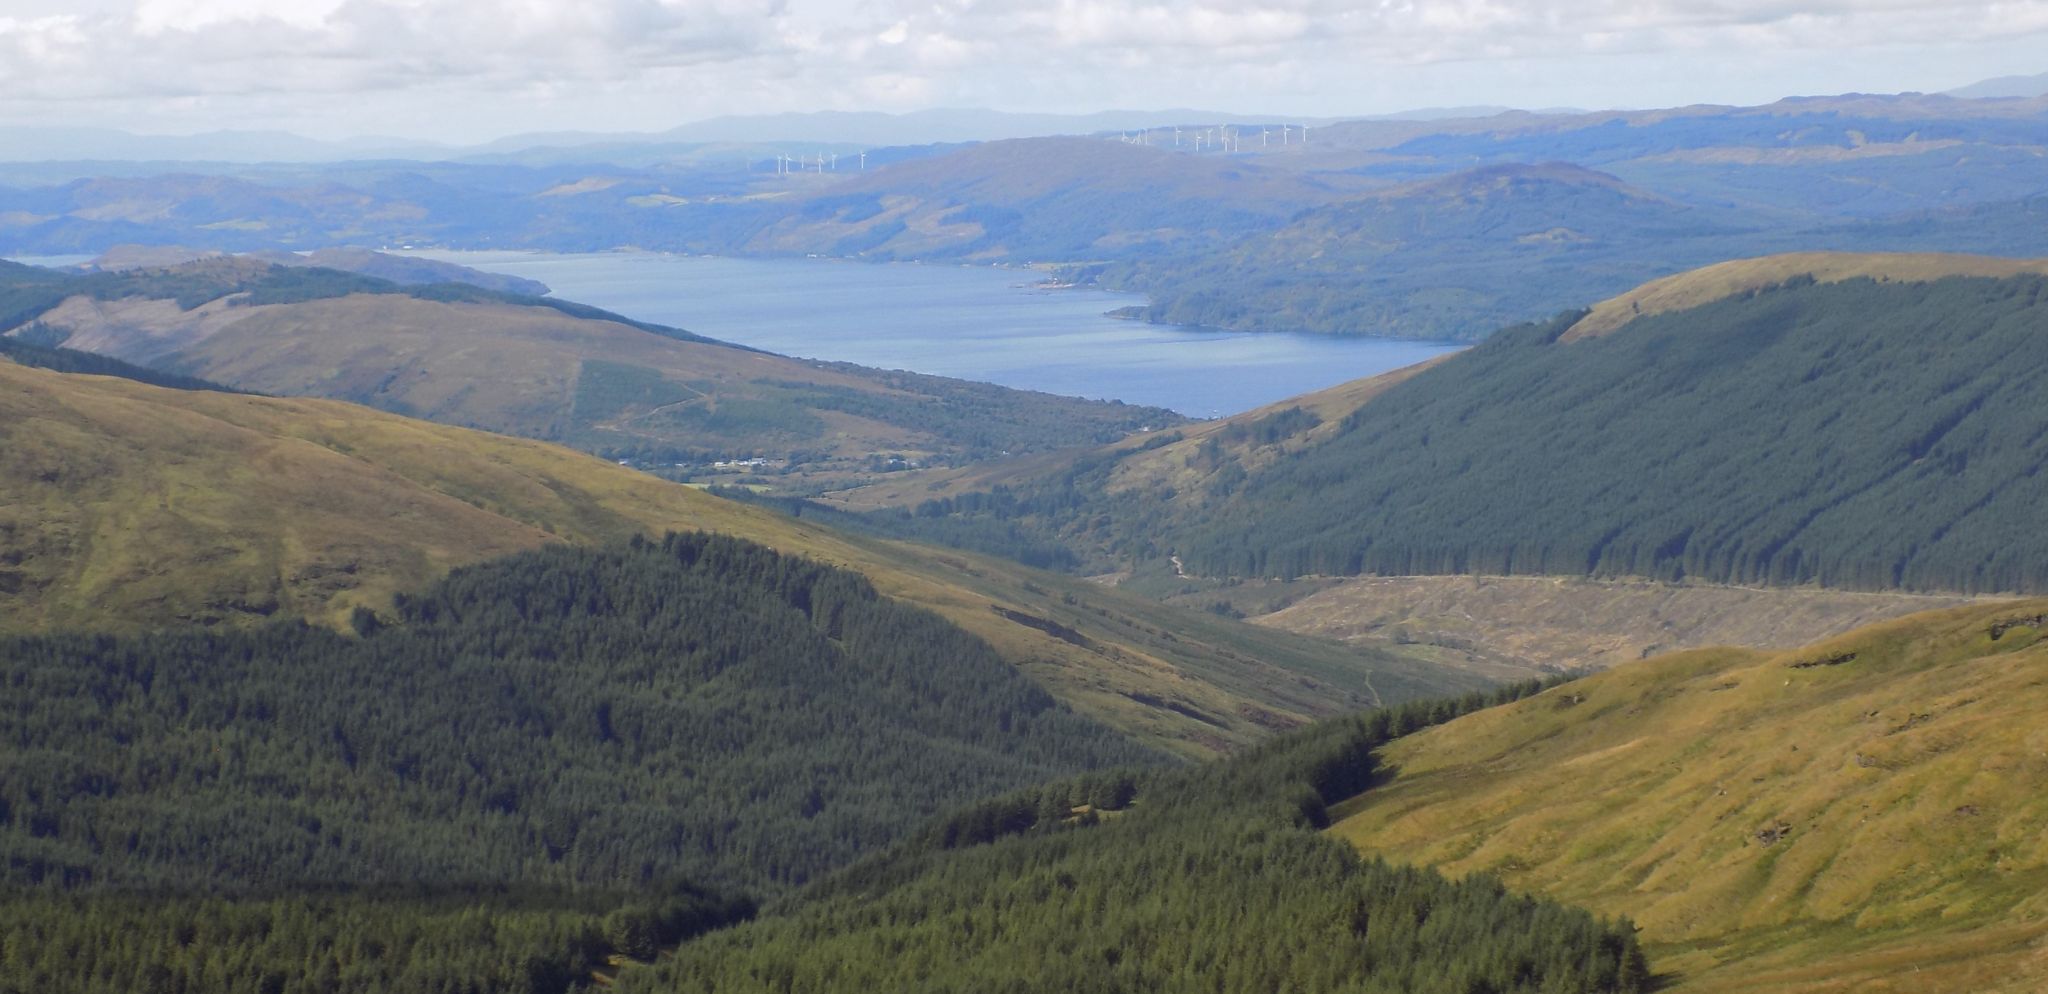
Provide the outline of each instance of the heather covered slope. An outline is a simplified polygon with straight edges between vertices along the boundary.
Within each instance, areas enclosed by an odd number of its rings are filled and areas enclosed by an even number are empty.
[[[1452,875],[1489,872],[1513,887],[1632,918],[1660,970],[1676,973],[1679,991],[2035,991],[2048,981],[2048,845],[2048,738],[2038,717],[2048,705],[2047,601],[1926,612],[1792,651],[1700,650],[1629,664],[1504,708],[1464,718],[1381,750],[1392,780],[1337,808],[1333,833],[1376,856],[1437,866]]]

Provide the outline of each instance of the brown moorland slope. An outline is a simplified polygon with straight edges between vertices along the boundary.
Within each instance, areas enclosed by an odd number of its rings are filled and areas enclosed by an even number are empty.
[[[183,373],[255,392],[347,400],[401,414],[558,442],[651,465],[686,464],[701,472],[713,461],[760,457],[799,476],[842,480],[870,475],[892,461],[958,463],[1014,452],[1107,442],[1145,425],[1172,425],[1185,419],[1162,409],[1090,401],[958,380],[785,357],[650,326],[571,304],[453,287],[413,287],[326,270],[280,267],[249,257],[217,257],[169,268],[80,277],[26,273],[40,305],[17,308],[0,332]]]
[[[1790,652],[1703,649],[1635,663],[1403,739],[1383,750],[1389,781],[1334,810],[1333,832],[1375,855],[1436,866],[1452,874],[1492,872],[1511,886],[1636,920],[1656,962],[1686,992],[2033,992],[2048,986],[2048,724],[2048,600],[1932,611],[1870,627]]]
[[[858,538],[715,497],[554,445],[413,420],[340,402],[166,390],[114,378],[60,374],[0,362],[0,626],[12,631],[135,630],[170,624],[248,624],[269,616],[300,615],[333,624],[458,566],[551,541],[601,542],[668,530],[711,529],[857,570],[885,593],[936,611],[987,641],[1064,701],[1168,748],[1196,755],[1234,747],[1317,716],[1360,705],[1471,688],[1477,681],[1404,656],[1271,632],[982,556]]]

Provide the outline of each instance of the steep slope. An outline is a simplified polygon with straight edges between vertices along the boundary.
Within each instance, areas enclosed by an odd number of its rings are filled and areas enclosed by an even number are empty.
[[[316,777],[320,790],[252,806],[232,844],[273,831],[275,860],[212,867],[199,885],[135,894],[74,875],[0,897],[0,984],[39,991],[172,990],[590,990],[854,990],[1168,991],[1277,990],[1371,994],[1641,994],[1650,972],[1630,925],[1479,882],[1360,859],[1320,832],[1328,799],[1345,796],[1372,777],[1371,748],[1402,734],[1535,691],[1533,685],[1325,722],[1218,763],[1173,769],[1097,771],[976,802],[936,820],[901,843],[761,910],[712,890],[662,885],[664,873],[707,858],[693,844],[702,830],[752,840],[710,857],[745,865],[780,854],[757,820],[825,805],[815,819],[844,823],[905,783],[807,791],[802,772],[758,768],[808,760],[857,777],[905,760],[914,772],[955,769],[983,742],[1015,742],[1035,757],[1087,758],[1091,740],[1045,741],[1072,717],[1042,708],[1024,729],[945,721],[983,702],[970,694],[918,694],[961,679],[1001,683],[969,655],[948,675],[949,644],[926,656],[925,685],[896,685],[906,666],[875,666],[862,655],[918,656],[848,602],[849,587],[800,563],[738,585],[778,641],[845,619],[840,680],[881,682],[834,700],[831,674],[803,674],[829,688],[802,715],[787,707],[752,711],[767,723],[797,721],[792,744],[766,733],[728,769],[702,770],[711,790],[656,772],[679,753],[711,754],[754,731],[733,720],[765,682],[785,704],[784,670],[814,668],[824,646],[786,662],[742,661],[747,687],[639,663],[629,651],[705,627],[716,639],[723,613],[681,621],[647,596],[731,598],[703,581],[754,558],[714,538],[688,578],[647,562],[674,550],[522,557],[529,590],[459,577],[420,608],[461,612],[457,621],[410,617],[407,628],[454,649],[481,635],[493,649],[438,666],[404,658],[411,630],[329,642],[326,665],[379,656],[404,697],[355,686],[306,702],[285,693],[321,679],[229,683],[203,643],[82,659],[47,651],[26,667],[37,689],[91,688],[77,706],[34,730],[77,754],[8,755],[42,786],[23,814],[33,831],[0,829],[0,844],[28,850],[8,871],[32,871],[52,851],[82,855],[78,826],[49,809],[115,818],[172,811],[191,798],[147,784],[199,780],[208,805],[141,842],[91,847],[90,862],[116,871],[177,870],[192,849],[235,852],[204,833],[219,804]],[[452,841],[447,862],[473,871],[523,856],[522,876],[553,879],[625,857],[624,878],[578,887],[434,886],[446,869],[430,865],[421,887],[241,891],[246,880],[291,880],[306,862],[348,864],[323,838],[359,839],[358,794],[385,808],[440,801],[436,817],[370,825],[371,852],[401,864],[350,876],[381,877]],[[558,631],[628,648],[568,667],[526,658]],[[637,573],[618,612],[559,566],[592,562]],[[638,671],[590,714],[572,673],[584,667]],[[919,714],[842,756],[830,751],[849,725],[901,717],[906,706]],[[174,763],[142,762],[104,734],[166,738]],[[726,736],[644,719],[684,716],[710,702]],[[269,720],[274,705],[341,718],[331,730]],[[578,802],[624,782],[632,793],[579,820]],[[735,802],[749,817],[694,821],[705,800]],[[462,717],[413,731],[402,720],[447,709],[451,698]],[[958,737],[964,746],[920,756],[897,747]],[[296,744],[305,757],[276,770],[255,762]],[[516,762],[526,752],[572,759],[573,769]],[[813,838],[834,826],[769,825]],[[199,714],[173,723],[150,720],[184,708]],[[562,791],[527,790],[560,776]]]
[[[2048,743],[2039,716],[2048,704],[2048,601],[1919,614],[1788,653],[1703,650],[1636,663],[1399,741],[1381,752],[1391,780],[1337,809],[1333,832],[1375,856],[1428,863],[1455,875],[1487,871],[1514,887],[1634,919],[1658,967],[1677,975],[1677,991],[2034,991],[2048,980],[2048,769],[2041,760]]]
[[[409,287],[330,270],[274,267],[246,257],[208,259],[168,269],[21,283],[11,325],[15,334],[177,371],[253,391],[344,399],[403,414],[550,440],[660,466],[760,457],[816,477],[861,473],[878,454],[943,463],[1114,439],[1137,427],[1184,420],[1163,410],[1079,400],[941,378],[790,359],[636,322],[566,302],[491,293],[452,283]]]
[[[2034,394],[2044,278],[1817,282],[1808,277],[1686,310],[1642,317],[1611,334],[1559,342],[1576,317],[1511,331],[1382,392],[1295,454],[1184,503],[1198,508],[1172,542],[1193,573],[1227,576],[1382,573],[1534,573],[1960,591],[2039,590],[2048,584],[2033,537],[2043,458],[2042,414]]]
[[[935,615],[883,597],[861,576],[735,539],[700,533],[598,547],[555,546],[467,567],[407,597],[378,622],[358,618],[355,638],[291,623],[224,632],[0,639],[1,736],[21,746],[0,761],[2,879],[15,887],[62,880],[69,890],[244,894],[328,886],[454,888],[532,884],[609,888],[689,882],[766,896],[792,889],[962,804],[1053,778],[1165,758],[1063,708],[985,644]],[[133,834],[152,840],[125,852],[94,841]],[[237,755],[223,768],[205,759],[226,740]],[[139,752],[162,764],[137,770],[123,758]]]
[[[720,499],[559,447],[401,418],[342,403],[166,390],[111,378],[67,375],[0,363],[0,619],[12,631],[134,629],[188,622],[236,625],[280,613],[342,623],[358,605],[383,610],[395,593],[418,588],[453,567],[557,541],[604,542],[669,530],[719,531],[856,570],[887,594],[936,611],[996,647],[1006,659],[1076,708],[1171,750],[1195,755],[1240,744],[1337,709],[1472,686],[1473,680],[1386,652],[1361,652],[1171,608],[1108,589],[970,554],[842,536],[816,526]]]
[[[971,806],[882,857],[860,865],[751,922],[686,944],[650,969],[621,976],[626,991],[787,990],[819,994],[848,990],[1158,991],[1185,994],[1220,990],[1432,994],[1638,993],[1648,988],[1649,970],[1629,925],[1506,891],[1490,880],[1449,883],[1431,873],[1354,857],[1321,833],[1327,798],[1345,796],[1373,779],[1372,748],[1402,734],[1536,689],[1522,685],[1491,698],[1478,695],[1325,722],[1218,763],[1139,778],[1119,791],[1058,782]]]

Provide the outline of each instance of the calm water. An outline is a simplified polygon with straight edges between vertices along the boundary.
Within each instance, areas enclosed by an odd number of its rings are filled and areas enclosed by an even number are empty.
[[[97,255],[83,254],[84,255],[6,256],[7,261],[52,268],[65,268],[77,266],[96,259]]]
[[[1107,318],[1104,311],[1142,301],[1138,298],[1087,290],[1041,290],[1029,285],[1040,277],[1026,271],[934,265],[884,265],[815,260],[754,260],[632,253],[417,252],[423,256],[543,281],[559,296],[641,319],[784,354],[978,380],[1047,392],[1168,407],[1195,416],[1225,415],[1409,364],[1455,349],[1449,345],[1304,335],[1207,332]]]

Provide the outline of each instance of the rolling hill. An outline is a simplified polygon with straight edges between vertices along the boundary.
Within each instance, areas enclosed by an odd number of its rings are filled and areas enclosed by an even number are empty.
[[[1513,887],[1633,919],[1653,960],[1681,992],[2034,991],[2048,980],[2048,846],[2048,776],[2039,714],[2048,701],[2048,657],[2041,642],[2047,601],[1918,614],[1786,653],[1704,649],[1632,664],[1404,739],[1381,751],[1388,781],[1333,809],[1335,834],[1376,857],[1434,865],[1454,876],[1487,872]]]
[[[184,623],[237,627],[284,615],[343,625],[358,606],[385,611],[396,594],[419,589],[452,568],[550,544],[621,542],[637,534],[700,530],[732,535],[860,572],[884,594],[934,611],[980,638],[1065,703],[1166,750],[1193,756],[1231,747],[1340,709],[1474,686],[1476,681],[1391,652],[1355,650],[1256,628],[983,556],[845,536],[811,524],[717,498],[560,447],[403,418],[340,402],[161,389],[114,377],[65,374],[0,364],[0,616],[9,631],[135,631]]]
[[[1550,315],[1571,302],[1613,294],[1657,275],[1751,251],[1776,237],[1750,218],[1724,210],[1685,204],[1624,183],[1613,175],[1561,162],[1486,166],[1304,211],[1281,226],[1214,253],[1110,265],[1090,271],[1094,279],[1111,288],[1147,292],[1152,301],[1127,313],[1146,321],[1253,330],[1281,330],[1476,341],[1504,324]]]
[[[73,890],[248,895],[336,886],[453,888],[529,884],[656,889],[679,881],[771,897],[899,838],[942,811],[997,793],[1108,766],[1157,765],[1166,758],[1062,707],[986,644],[933,614],[882,596],[860,576],[721,535],[671,535],[599,547],[556,545],[467,567],[403,597],[382,615],[356,614],[352,637],[291,622],[238,630],[0,639],[0,671],[12,692],[0,723],[16,748],[0,764],[2,879],[15,888],[60,881]],[[98,839],[133,834],[150,844],[110,848]],[[225,741],[237,755],[225,768],[208,762]],[[155,755],[163,765],[138,769],[125,755]]]
[[[1797,258],[1783,261],[1785,283],[1686,309],[1640,316],[1615,332],[1563,340],[1578,316],[1512,330],[1385,390],[1302,450],[1211,495],[1214,510],[1174,540],[1190,571],[1215,575],[1506,573],[1694,578],[1711,582],[1979,592],[2040,590],[2042,552],[2031,544],[2041,437],[2029,363],[2042,314],[2042,276],[1922,278],[1944,270],[1939,261],[1898,279],[1818,282]]]
[[[936,377],[787,358],[632,321],[572,303],[479,290],[457,284],[404,285],[320,268],[276,267],[249,257],[216,257],[167,268],[78,276],[15,272],[1,321],[17,337],[90,351],[258,392],[343,399],[411,416],[560,442],[645,465],[667,467],[759,458],[806,476],[839,477],[869,473],[877,460],[945,463],[1112,440],[1141,426],[1179,423],[1182,417],[1160,409],[1079,400]]]
[[[547,294],[550,289],[539,281],[478,270],[446,262],[392,254],[356,247],[317,249],[303,254],[278,250],[250,253],[250,257],[270,264],[289,267],[315,267],[355,273],[403,285],[462,283],[501,293],[535,297]],[[120,245],[75,268],[86,271],[113,272],[143,269],[166,269],[205,259],[222,256],[227,253],[172,245]]]
[[[1155,255],[1165,250],[1212,245],[1278,224],[1306,206],[1329,202],[1370,185],[1343,175],[1310,176],[1252,158],[1177,154],[1173,149],[1092,138],[1060,137],[987,143],[869,171],[794,198],[769,224],[738,247],[749,253],[818,253],[881,260],[959,258],[982,261],[1070,261]]]
[[[1509,332],[1477,349],[1226,418],[1127,440],[1080,457],[1054,454],[909,475],[831,496],[838,507],[879,517],[911,510],[919,521],[995,524],[1073,551],[1082,570],[1111,575],[1132,591],[1302,632],[1436,652],[1439,661],[1506,678],[1726,641],[1786,649],[1852,627],[1981,595],[2032,591],[2037,410],[2026,365],[2039,319],[2040,262],[1956,256],[1802,254],[1726,263],[1653,283],[1578,314]]]

